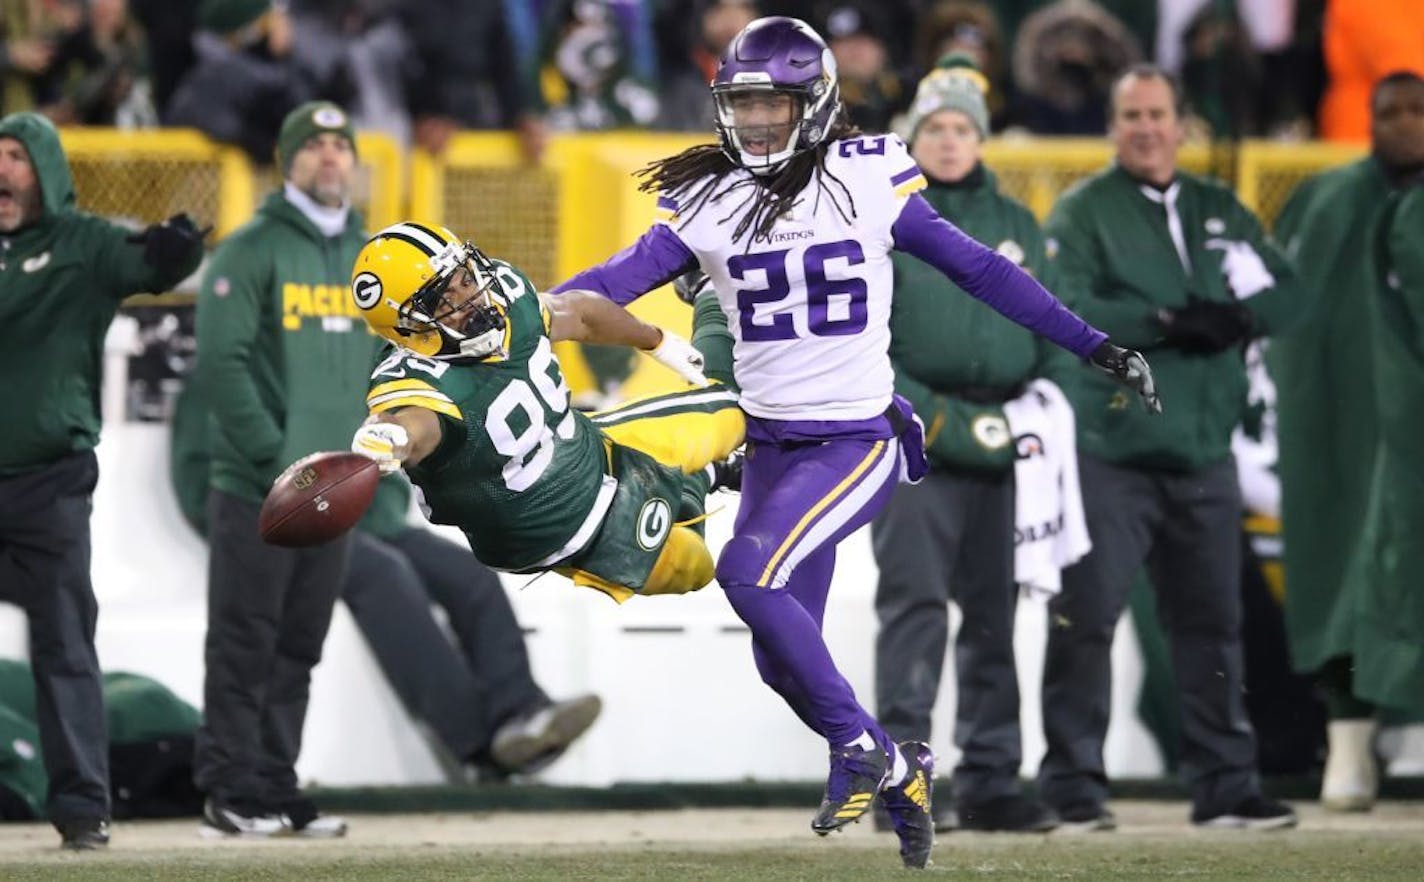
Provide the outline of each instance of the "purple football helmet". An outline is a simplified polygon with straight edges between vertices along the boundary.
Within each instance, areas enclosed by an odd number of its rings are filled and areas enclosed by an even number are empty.
[[[721,58],[711,86],[716,108],[716,129],[724,152],[738,165],[758,174],[773,173],[799,152],[814,148],[825,140],[840,108],[836,63],[824,40],[806,23],[796,18],[776,16],[760,18],[747,25],[729,44]],[[733,97],[750,92],[778,92],[791,94],[796,103],[789,140],[785,149],[764,155],[744,150],[745,134],[737,129],[733,112]],[[766,126],[747,127],[765,137]]]

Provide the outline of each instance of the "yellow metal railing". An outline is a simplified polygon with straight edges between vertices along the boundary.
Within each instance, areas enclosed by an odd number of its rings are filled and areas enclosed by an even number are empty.
[[[536,166],[525,164],[514,137],[505,133],[469,133],[454,137],[440,160],[418,150],[411,157],[410,216],[445,225],[461,235],[477,241],[488,252],[520,267],[541,289],[558,281],[555,259],[561,216],[558,172],[548,165]]]
[[[159,221],[180,211],[187,211],[201,222],[214,224],[218,236],[227,234],[247,219],[253,199],[250,168],[244,155],[235,148],[218,145],[196,132],[185,130],[125,130],[94,128],[62,128],[59,133],[73,172],[78,205],[86,211],[143,225]]]
[[[1300,182],[1325,170],[1352,162],[1366,155],[1366,146],[1324,143],[1286,144],[1273,142],[1253,141],[1244,143],[1240,154],[1236,191],[1243,204],[1257,214],[1268,227],[1272,226],[1291,193]]]
[[[452,139],[444,155],[438,159],[419,149],[412,153],[410,166],[409,213],[412,218],[443,225],[479,244],[487,253],[516,265],[541,289],[550,287],[564,277],[558,262],[560,237],[581,236],[580,227],[572,223],[563,186],[578,175],[577,171],[552,160],[567,150],[563,139],[550,148],[550,161],[538,166],[527,164],[512,133],[464,133]],[[587,367],[576,346],[561,344],[556,347],[566,378],[576,391],[588,390],[593,384]]]
[[[355,200],[365,216],[368,229],[377,230],[402,220],[406,210],[405,154],[398,143],[388,135],[372,132],[359,132],[357,138],[359,169]]]
[[[179,129],[129,130],[98,128],[61,128],[61,140],[73,173],[78,204],[85,211],[144,226],[185,210],[203,223],[212,223],[216,239],[227,235],[251,217],[260,198],[280,180],[275,169],[256,170],[240,150],[213,142],[196,131]],[[374,229],[398,221],[405,211],[404,153],[386,134],[359,133],[357,145],[360,162],[355,201]]]
[[[567,278],[581,269],[601,261],[636,240],[653,222],[656,196],[638,191],[636,172],[657,159],[675,154],[708,138],[683,135],[639,132],[570,138],[554,142],[549,162],[560,170],[563,211],[557,250],[560,278]],[[691,310],[679,301],[668,286],[640,299],[629,309],[645,320],[684,335],[690,334]],[[679,382],[671,372],[648,359],[641,359],[621,389],[629,397],[677,388]]]
[[[457,137],[439,160],[418,150],[408,155],[384,134],[364,132],[357,137],[360,165],[355,200],[374,230],[410,214],[455,228],[523,267],[539,286],[550,284],[626,245],[650,220],[652,200],[636,191],[633,173],[650,161],[708,139],[700,136],[631,132],[555,136],[541,164],[527,164],[513,135],[506,133],[468,133]],[[73,169],[80,207],[98,214],[147,224],[184,210],[215,226],[219,238],[247,220],[261,196],[279,182],[275,170],[255,170],[239,150],[218,144],[191,130],[128,130],[64,128],[60,135]],[[1181,163],[1190,170],[1234,177],[1243,203],[1269,224],[1302,179],[1361,157],[1364,147],[1317,143],[1295,144],[1248,141],[1232,156],[1222,157],[1201,146],[1184,147]],[[1103,139],[1006,139],[990,142],[984,154],[1006,190],[1043,218],[1064,189],[1110,162],[1111,146]],[[1212,168],[1215,161],[1234,161],[1234,168]]]
[[[419,151],[407,153],[385,135],[361,132],[357,146],[360,163],[355,200],[373,231],[407,216],[445,225],[523,269],[537,286],[545,288],[629,245],[653,221],[654,198],[638,191],[634,174],[648,163],[711,137],[629,131],[554,136],[541,163],[528,164],[510,132],[467,133],[457,136],[439,159]],[[219,239],[250,218],[259,198],[279,182],[275,170],[256,171],[241,152],[188,130],[61,129],[61,137],[73,169],[79,205],[88,211],[142,225],[184,210],[213,226]],[[1239,196],[1269,227],[1300,180],[1363,155],[1363,147],[1245,142],[1233,151],[1188,145],[1180,156],[1185,169],[1235,180]],[[1113,153],[1106,139],[1001,139],[988,144],[984,156],[1006,192],[1024,202],[1041,220],[1068,186],[1106,166]],[[690,315],[668,292],[658,292],[636,304],[638,314],[677,330],[686,330]],[[580,358],[566,347],[562,350],[572,385],[586,389],[586,371]],[[651,365],[627,384],[631,393],[667,381],[667,376]]]
[[[1113,159],[1113,148],[1106,140],[1099,138],[1065,138],[1059,139],[1010,138],[993,141],[985,146],[984,161],[999,179],[1001,189],[1008,195],[1024,203],[1040,221],[1046,218],[1057,198],[1076,182],[1103,169]],[[1187,146],[1180,153],[1179,160],[1183,169],[1200,174],[1212,173],[1211,156],[1205,147]]]
[[[553,138],[544,160],[536,166],[526,163],[512,134],[471,132],[457,137],[439,160],[420,151],[408,155],[386,135],[364,131],[357,137],[360,166],[355,200],[375,230],[410,213],[498,244],[490,248],[524,267],[539,285],[551,283],[621,247],[651,216],[652,201],[636,191],[632,174],[648,162],[708,139],[698,136],[634,132],[560,135]],[[240,150],[215,143],[195,131],[64,128],[60,135],[73,169],[80,207],[98,214],[147,224],[183,210],[215,225],[219,238],[247,220],[261,195],[278,182],[274,169],[255,171]],[[1111,146],[1103,139],[1007,139],[991,142],[984,153],[1006,192],[1026,203],[1041,219],[1064,189],[1110,162]],[[1363,156],[1363,146],[1246,141],[1234,155],[1236,189],[1244,204],[1270,222],[1301,179]],[[1187,146],[1181,156],[1185,169],[1227,176],[1234,169],[1213,169],[1216,157],[1207,147]]]

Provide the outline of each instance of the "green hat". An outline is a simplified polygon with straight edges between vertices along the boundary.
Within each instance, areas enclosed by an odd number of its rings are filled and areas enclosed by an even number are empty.
[[[276,145],[276,157],[278,165],[284,176],[288,171],[294,156],[310,138],[329,132],[345,136],[351,142],[354,153],[356,143],[355,132],[349,116],[340,106],[328,101],[312,101],[303,104],[290,112],[284,119],[279,132]]]
[[[934,69],[920,81],[914,100],[907,115],[905,141],[911,142],[924,120],[938,111],[952,110],[962,112],[973,122],[982,138],[987,138],[990,130],[989,119],[985,97],[988,90],[988,79],[978,70],[969,56],[962,53],[951,53],[940,60]]]
[[[224,34],[235,31],[255,21],[271,8],[271,0],[202,0],[197,13],[197,23],[201,28]]]

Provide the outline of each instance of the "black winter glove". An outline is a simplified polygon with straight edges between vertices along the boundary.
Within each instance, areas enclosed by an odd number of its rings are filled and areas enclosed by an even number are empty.
[[[154,268],[164,268],[185,262],[195,248],[201,248],[204,237],[212,230],[211,226],[200,230],[186,213],[180,213],[160,223],[152,225],[127,237],[126,241],[132,244],[141,244],[144,249],[144,261]]]
[[[1156,414],[1163,412],[1150,367],[1143,356],[1138,352],[1116,346],[1105,340],[1090,356],[1092,363],[1119,382],[1137,392],[1149,413]]]
[[[680,299],[689,305],[693,305],[697,297],[706,287],[710,282],[710,278],[699,268],[688,271],[677,277],[673,282],[674,291]]]
[[[1250,337],[1254,326],[1254,320],[1248,308],[1239,302],[1218,302],[1192,298],[1185,307],[1159,310],[1157,317],[1164,330],[1164,343],[1190,353],[1213,354],[1237,346]]]

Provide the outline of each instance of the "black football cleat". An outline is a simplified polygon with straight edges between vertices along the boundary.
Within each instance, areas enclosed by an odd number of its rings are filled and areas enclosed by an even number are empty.
[[[867,750],[853,745],[830,750],[830,771],[824,797],[819,810],[811,824],[813,831],[823,836],[857,820],[870,809],[890,769],[890,759],[878,746]]]
[[[923,742],[905,741],[897,747],[905,758],[909,768],[908,775],[902,782],[885,787],[881,792],[882,804],[899,840],[900,854],[905,867],[912,869],[924,869],[928,863],[934,841],[935,825],[932,809],[934,758],[929,746]]]

